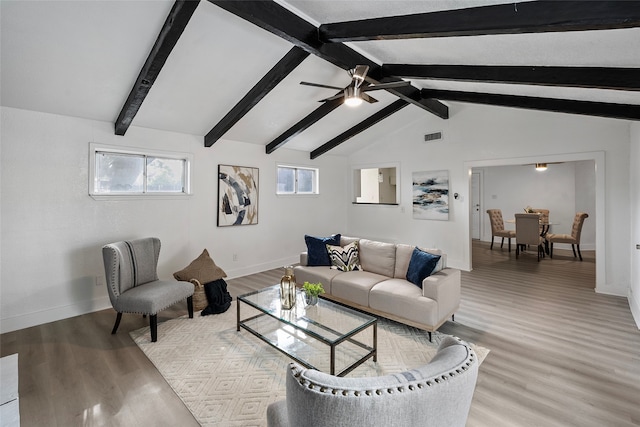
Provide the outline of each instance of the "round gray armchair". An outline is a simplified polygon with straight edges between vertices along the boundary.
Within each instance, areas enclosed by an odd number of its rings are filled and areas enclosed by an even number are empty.
[[[435,357],[427,364],[419,368],[395,374],[377,377],[359,378],[337,377],[311,369],[306,369],[295,363],[291,363],[286,380],[286,399],[271,404],[267,410],[268,427],[304,426],[309,427],[332,427],[349,426],[386,427],[391,426],[464,427],[470,408],[478,373],[477,357],[471,348],[461,340],[448,336],[442,342]]]

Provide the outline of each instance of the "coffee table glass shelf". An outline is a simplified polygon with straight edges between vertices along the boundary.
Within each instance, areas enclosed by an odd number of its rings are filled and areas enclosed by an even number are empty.
[[[264,289],[239,296],[237,306],[237,331],[243,328],[304,366],[339,376],[344,376],[370,358],[377,362],[377,318],[324,299],[319,299],[317,305],[306,306],[302,293],[298,292],[295,306],[288,311],[281,308],[279,284]],[[241,319],[241,307],[245,317]]]

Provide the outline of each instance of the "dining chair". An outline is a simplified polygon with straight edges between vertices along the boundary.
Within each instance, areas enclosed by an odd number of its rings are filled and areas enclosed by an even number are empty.
[[[557,234],[549,233],[546,235],[546,239],[550,244],[550,257],[553,258],[553,247],[554,243],[560,243],[571,244],[574,256],[576,259],[576,248],[577,250],[577,255],[582,262],[582,256],[580,250],[580,244],[581,232],[585,218],[588,218],[588,214],[584,212],[579,212],[575,215],[572,227],[571,234]]]
[[[541,209],[533,208],[531,212],[539,214],[539,219],[541,223],[548,223],[549,221],[549,209]]]
[[[511,230],[505,230],[504,225],[502,214],[500,209],[488,209],[487,213],[490,219],[492,233],[491,244],[490,249],[492,250],[493,245],[495,237],[502,237],[501,248],[503,247],[505,237],[508,238],[508,243],[509,253],[511,250],[511,239],[516,237],[515,235],[515,231]]]
[[[537,260],[540,261],[541,254],[544,258],[544,251],[543,246],[544,240],[540,235],[539,225],[540,219],[538,214],[534,213],[515,213],[516,231],[516,259],[518,259],[522,247],[523,251],[528,245],[534,245],[537,249]]]
[[[160,249],[160,239],[153,237],[141,239],[111,243],[103,246],[102,251],[106,278],[106,282],[111,303],[117,314],[116,320],[111,333],[115,334],[119,326],[123,313],[129,313],[149,315],[151,342],[157,342],[157,313],[180,301],[187,300],[189,318],[193,318],[193,302],[194,284],[173,280],[158,280],[157,267]]]

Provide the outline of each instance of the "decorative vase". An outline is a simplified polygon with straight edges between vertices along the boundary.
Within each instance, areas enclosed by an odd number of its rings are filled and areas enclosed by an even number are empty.
[[[316,295],[310,295],[312,294],[305,293],[304,296],[306,305],[316,305],[318,302],[318,296]]]
[[[281,305],[283,309],[288,310],[295,306],[296,298],[296,282],[292,266],[284,266],[285,272],[284,276],[282,276],[280,284],[280,295]]]

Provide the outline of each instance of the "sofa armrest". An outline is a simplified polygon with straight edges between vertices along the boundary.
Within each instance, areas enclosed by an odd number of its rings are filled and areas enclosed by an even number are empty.
[[[422,283],[423,296],[435,300],[438,304],[438,317],[441,318],[455,311],[459,306],[461,295],[461,274],[460,270],[451,268],[446,268],[424,279]]]
[[[305,250],[305,252],[300,253],[300,265],[303,266],[307,266],[308,264],[308,254]]]

